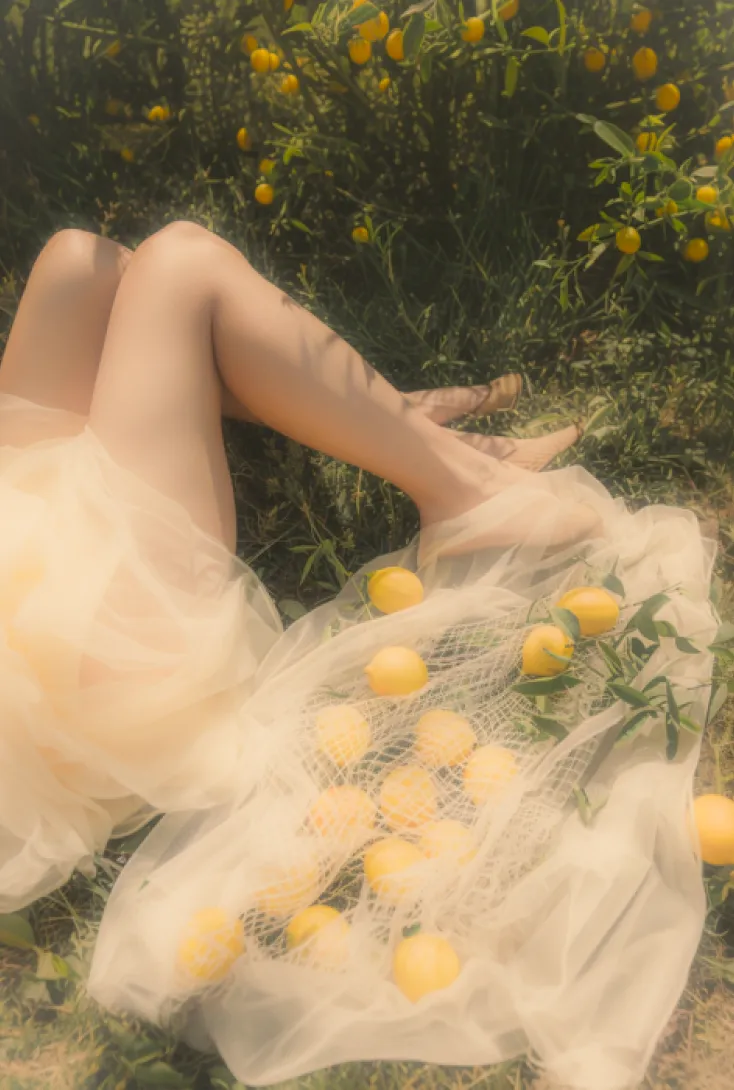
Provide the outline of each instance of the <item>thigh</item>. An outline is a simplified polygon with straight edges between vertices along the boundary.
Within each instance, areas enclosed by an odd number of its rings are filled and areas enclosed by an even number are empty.
[[[212,349],[211,304],[206,273],[212,249],[222,243],[203,229],[190,224],[173,224],[147,239],[134,253],[117,293],[111,314],[90,409],[89,425],[115,460],[153,487],[183,505],[197,525],[235,551],[236,523],[233,490],[222,434],[222,388]]]

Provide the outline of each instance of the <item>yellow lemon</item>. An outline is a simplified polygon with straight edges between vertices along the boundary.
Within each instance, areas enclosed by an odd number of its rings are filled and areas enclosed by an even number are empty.
[[[383,782],[380,793],[380,807],[384,820],[394,829],[418,827],[434,817],[436,809],[436,789],[431,775],[419,765],[406,765],[395,769],[389,773]]]
[[[552,656],[557,655],[569,661],[574,651],[574,643],[560,627],[553,625],[540,625],[533,628],[525,640],[522,652],[522,674],[548,677],[563,673],[568,668],[568,661],[562,662]]]
[[[199,910],[188,922],[178,947],[177,958],[177,969],[191,980],[213,983],[223,980],[236,960],[245,952],[245,941],[242,921],[230,914],[221,907],[213,906]]]
[[[293,5],[294,0],[283,0],[283,5],[285,13],[289,12]]]
[[[236,141],[240,150],[249,150],[252,146],[252,140],[246,128],[242,127],[238,131],[236,135]]]
[[[475,750],[468,760],[464,770],[464,789],[467,795],[476,806],[484,805],[491,797],[502,793],[518,772],[515,755],[505,748],[493,745],[485,745]]]
[[[114,40],[107,48],[105,51],[106,56],[113,58],[119,55],[122,47],[120,40]]]
[[[263,74],[270,70],[270,55],[268,50],[263,48],[257,48],[250,53],[250,61],[253,68],[257,73]]]
[[[672,200],[669,200],[655,210],[656,217],[671,216],[678,212],[678,206],[676,202]]]
[[[129,162],[133,162],[135,158],[135,153],[132,148],[126,147],[122,147],[120,154],[124,161]]]
[[[281,63],[280,58],[277,53],[270,51],[268,53],[268,67],[270,71],[274,71],[278,69]]]
[[[148,110],[147,119],[152,122],[157,122],[169,120],[171,115],[171,112],[168,106],[162,105],[157,105]]]
[[[380,40],[386,36],[389,30],[389,19],[387,15],[384,11],[380,11],[378,16],[363,23],[358,26],[359,33],[362,38],[370,42],[374,42]]]
[[[281,93],[289,95],[294,95],[298,93],[300,86],[298,78],[293,74],[287,74],[284,78],[281,84],[280,89]]]
[[[395,29],[388,34],[385,46],[386,51],[389,57],[396,62],[404,60],[404,51],[403,32],[399,29]]]
[[[419,846],[427,858],[436,858],[449,857],[461,865],[468,863],[476,854],[477,848],[476,840],[472,830],[461,822],[451,819],[443,819],[438,821],[428,823],[422,827]]]
[[[617,231],[615,238],[617,248],[624,254],[633,254],[640,248],[641,242],[641,238],[638,231],[634,227],[626,226]]]
[[[426,857],[416,845],[397,837],[388,837],[372,843],[364,854],[364,873],[369,886],[380,899],[389,905],[396,906],[406,899],[416,896],[420,890],[423,876],[415,869],[417,865],[426,861]]]
[[[509,1],[499,8],[498,15],[504,21],[508,21],[518,14],[519,8],[519,0],[507,0]]]
[[[464,41],[471,43],[475,43],[479,41],[483,38],[485,31],[484,21],[476,17],[469,17],[465,23],[461,35]]]
[[[709,249],[708,244],[705,239],[699,238],[692,238],[686,244],[683,251],[684,260],[694,263],[699,263],[703,261],[708,257]]]
[[[356,226],[352,232],[352,238],[354,242],[362,244],[369,242],[369,232],[367,228],[363,226]]]
[[[275,168],[276,164],[275,160],[268,158],[263,158],[259,164],[259,169],[260,173],[267,175],[271,174]]]
[[[242,51],[250,55],[258,48],[258,43],[256,38],[250,34],[244,34],[241,40],[241,47]]]
[[[657,70],[658,59],[654,50],[648,47],[641,47],[634,55],[632,59],[632,64],[635,75],[639,81],[644,82],[653,77]]]
[[[723,136],[716,142],[715,149],[715,155],[718,160],[722,159],[731,149],[734,144],[734,139],[730,136]]]
[[[574,588],[565,593],[555,604],[560,608],[567,609],[577,617],[582,636],[595,636],[613,629],[617,624],[619,617],[619,605],[610,592],[603,588],[590,586]]]
[[[632,30],[639,34],[645,34],[649,28],[652,20],[652,13],[648,10],[644,8],[632,15],[630,22],[630,26]]]
[[[393,978],[400,991],[412,1002],[417,1002],[427,994],[449,987],[459,976],[461,969],[459,957],[451,944],[441,935],[420,932],[400,941],[396,948],[393,959]]]
[[[371,689],[378,695],[387,696],[406,695],[422,689],[428,681],[428,672],[425,662],[416,652],[409,648],[397,646],[388,646],[379,651],[365,669]]]
[[[321,710],[316,720],[316,733],[319,747],[338,767],[343,768],[363,757],[371,743],[371,731],[369,725],[356,707],[345,704],[329,706]]]
[[[318,892],[320,877],[318,863],[315,856],[310,849],[306,848],[302,859],[289,864],[271,864],[264,867],[261,875],[262,883],[254,893],[253,902],[258,911],[276,918],[290,917],[298,910],[314,900]]]
[[[384,93],[388,91],[391,84],[391,81],[389,77],[385,77],[380,80],[378,84],[378,88],[381,93]]]
[[[376,807],[365,791],[353,785],[345,784],[328,787],[319,797],[309,811],[309,818],[312,825],[322,836],[329,836],[344,840],[360,840],[374,827],[376,816]]]
[[[455,766],[462,763],[476,745],[476,736],[469,722],[463,717],[453,712],[440,709],[433,709],[422,715],[416,726],[415,754],[420,760],[432,767]]]
[[[398,566],[377,570],[368,577],[367,591],[372,604],[383,613],[390,614],[419,604],[423,601],[424,593],[422,582],[413,572]]]
[[[591,47],[584,52],[583,59],[584,66],[589,72],[598,73],[604,69],[606,61],[604,54],[601,50],[595,47]]]
[[[274,196],[274,189],[269,183],[259,183],[255,190],[255,200],[262,205],[269,205],[273,202]]]
[[[708,864],[719,866],[734,864],[734,801],[719,794],[707,794],[694,799],[694,817],[699,840],[702,859]]]
[[[636,139],[636,146],[638,151],[642,154],[646,152],[654,151],[657,147],[658,141],[656,134],[647,131],[639,133]]]
[[[286,944],[289,950],[298,952],[300,960],[321,968],[338,969],[348,960],[351,927],[342,914],[329,905],[319,904],[307,907],[293,917],[285,930]]]
[[[696,199],[703,203],[714,204],[718,197],[718,193],[715,187],[708,185],[704,185],[697,188],[696,193]]]
[[[360,65],[367,63],[371,57],[372,51],[371,43],[367,40],[360,37],[349,41],[348,46],[348,53],[353,63]]]
[[[679,106],[681,96],[679,88],[673,83],[667,83],[658,88],[656,95],[656,104],[659,110],[663,112],[670,112]]]
[[[708,229],[715,230],[731,231],[731,225],[728,219],[724,213],[717,211],[706,213],[705,221]]]

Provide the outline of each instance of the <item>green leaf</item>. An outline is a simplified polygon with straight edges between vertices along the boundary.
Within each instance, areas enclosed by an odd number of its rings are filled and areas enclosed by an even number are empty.
[[[669,761],[673,760],[677,754],[679,741],[679,729],[677,724],[670,715],[666,715],[665,720],[667,741],[666,752],[666,756]]]
[[[46,950],[40,950],[38,956],[38,961],[36,971],[36,977],[41,980],[51,981],[68,978],[70,975],[70,969],[66,962],[56,954]]]
[[[549,36],[548,31],[544,28],[539,26],[535,26],[522,31],[522,35],[538,42],[547,47],[549,44]]]
[[[609,681],[607,686],[618,698],[635,707],[651,707],[651,700],[643,693],[621,682]]]
[[[706,719],[707,724],[711,723],[712,721],[727,701],[729,694],[728,685],[725,683],[720,683],[713,688],[708,708]]]
[[[380,12],[380,8],[371,3],[370,0],[366,0],[366,2],[358,7],[350,10],[341,22],[341,29],[345,31],[353,28],[379,16]]]
[[[612,572],[606,575],[602,581],[602,586],[614,593],[623,598],[625,597],[625,589],[623,584],[619,578]]]
[[[630,619],[624,631],[638,630],[649,639],[658,643],[658,633],[654,626],[648,623],[659,609],[670,600],[668,595],[658,594],[645,601]]]
[[[415,56],[419,50],[423,40],[425,32],[425,24],[426,20],[423,12],[415,12],[411,17],[408,22],[403,35],[403,47],[405,58],[411,58]]]
[[[644,709],[633,713],[625,723],[616,740],[615,745],[630,740],[641,728],[649,718],[657,716],[655,712],[649,709]]]
[[[668,196],[678,203],[686,200],[690,198],[692,193],[692,187],[690,182],[684,179],[680,179],[672,184],[668,189]]]
[[[421,923],[414,923],[403,928],[402,933],[403,937],[408,938],[416,934],[420,931],[421,927]]]
[[[520,66],[517,58],[511,55],[507,61],[505,72],[504,93],[505,97],[509,98],[513,97],[517,87]]]
[[[580,679],[567,675],[558,675],[550,678],[539,678],[516,682],[512,689],[520,694],[532,697],[554,694],[566,691],[581,684]]]
[[[700,653],[698,648],[689,640],[685,637],[677,636],[675,642],[677,649],[686,654],[696,654]]]
[[[305,224],[301,221],[297,219],[291,219],[290,222],[292,226],[305,233],[311,235],[315,233]]]
[[[280,32],[284,35],[295,33],[305,33],[314,34],[313,25],[309,22],[301,22],[299,23],[287,28]]]
[[[550,609],[551,616],[555,624],[575,643],[580,639],[581,633],[579,622],[575,614],[565,608],[555,606]]]
[[[612,674],[616,674],[622,676],[624,675],[624,669],[622,661],[616,650],[609,644],[598,639],[597,645],[605,660]]]
[[[680,724],[680,711],[670,682],[666,677],[665,684],[667,702],[670,716],[676,725],[678,728]]]
[[[630,136],[617,126],[605,121],[595,120],[592,127],[595,134],[606,143],[620,154],[626,157],[633,157],[635,153],[635,144]]]
[[[563,54],[566,45],[567,35],[567,23],[566,10],[562,0],[556,0],[556,4],[559,18],[559,54]]]
[[[630,268],[634,263],[636,258],[636,254],[624,254],[620,259],[615,270],[614,276],[616,277],[620,276]]]
[[[0,914],[0,944],[16,948],[25,949],[32,948],[37,944],[32,927],[24,917],[16,913],[11,914]]]
[[[533,715],[532,720],[537,729],[562,741],[569,733],[567,728],[560,723],[555,718],[539,715]]]
[[[177,1071],[170,1065],[162,1061],[157,1061],[148,1066],[137,1067],[135,1071],[135,1077],[138,1083],[147,1086],[152,1086],[176,1088],[182,1088],[186,1086],[186,1079],[184,1075]]]
[[[583,825],[590,826],[593,816],[593,811],[590,801],[586,792],[583,788],[578,787],[574,787],[573,794]]]
[[[724,645],[730,642],[734,641],[734,623],[728,622],[724,622],[719,628],[714,639],[714,644],[718,646]]]
[[[297,620],[308,612],[307,608],[300,602],[296,600],[288,598],[283,598],[278,603],[278,607],[280,611],[292,621]]]
[[[685,714],[680,714],[680,726],[692,733],[698,735],[702,733],[702,726]]]

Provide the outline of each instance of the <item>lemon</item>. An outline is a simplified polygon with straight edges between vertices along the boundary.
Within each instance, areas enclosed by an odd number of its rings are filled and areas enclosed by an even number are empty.
[[[678,212],[678,206],[676,202],[670,199],[656,209],[655,213],[657,217],[671,216]]]
[[[274,189],[269,183],[259,183],[255,190],[255,198],[257,202],[263,205],[267,205],[271,204],[274,198]]]
[[[171,112],[168,106],[161,105],[157,105],[148,110],[147,119],[152,122],[166,121],[170,118]]]
[[[381,93],[384,93],[388,91],[391,84],[391,81],[389,77],[385,77],[380,80],[378,84],[378,88]]]
[[[683,251],[683,255],[684,259],[692,263],[699,263],[703,261],[708,257],[709,249],[708,244],[705,239],[699,238],[692,238],[686,244]]]
[[[299,959],[321,968],[336,969],[342,967],[348,958],[351,927],[342,914],[329,905],[318,904],[309,906],[294,916],[286,928],[285,934],[287,949],[299,952]]]
[[[715,230],[731,231],[731,224],[725,214],[717,211],[706,213],[705,221],[708,229]]]
[[[257,40],[253,35],[245,34],[241,40],[241,47],[242,51],[250,55],[258,48],[258,44]]]
[[[122,46],[120,40],[115,40],[105,49],[105,55],[112,58],[118,56],[121,51]]]
[[[619,618],[619,606],[611,593],[602,587],[577,587],[568,591],[555,603],[557,607],[569,610],[577,617],[582,636],[595,636],[615,628]]]
[[[412,1002],[416,1002],[428,994],[448,987],[458,978],[461,968],[459,957],[451,944],[441,935],[420,932],[400,941],[396,948],[393,959],[393,978],[400,991]]]
[[[178,947],[177,958],[177,969],[189,979],[214,983],[223,980],[236,960],[245,952],[245,941],[242,921],[230,914],[221,907],[213,906],[197,911],[187,924]]]
[[[384,11],[380,11],[378,16],[363,23],[358,26],[358,30],[361,37],[368,42],[374,42],[380,40],[386,36],[389,30],[389,19],[387,15]]]
[[[416,726],[415,754],[420,760],[432,767],[454,766],[463,762],[477,743],[476,736],[469,722],[463,717],[453,712],[440,709],[435,709],[425,713],[419,720]]]
[[[617,248],[624,254],[633,254],[639,250],[641,243],[641,238],[638,231],[634,227],[626,226],[617,231],[615,238]]]
[[[396,62],[404,60],[404,51],[403,32],[399,29],[395,29],[389,33],[385,45],[386,51],[389,57]]]
[[[433,822],[429,822],[421,828],[419,846],[427,858],[442,858],[449,857],[462,866],[467,863],[476,855],[477,848],[476,841],[473,831],[461,822],[451,819],[443,819]]]
[[[328,787],[318,798],[309,811],[309,818],[312,825],[321,835],[344,839],[360,840],[374,827],[376,816],[376,807],[365,791],[353,785],[345,784]]]
[[[493,796],[500,795],[518,772],[515,756],[510,750],[494,745],[487,745],[477,748],[468,760],[464,770],[464,790],[475,806],[483,805]]]
[[[289,12],[293,5],[294,0],[283,0],[283,6],[285,13]]]
[[[270,55],[268,50],[263,48],[257,48],[250,53],[250,61],[252,66],[255,71],[261,74],[268,72],[270,69]]]
[[[272,173],[275,168],[276,164],[275,160],[268,158],[263,158],[259,164],[259,171],[263,174],[268,175]]]
[[[280,58],[277,53],[273,52],[268,52],[268,66],[270,71],[274,71],[277,70],[281,63]]]
[[[718,160],[722,159],[731,149],[734,144],[734,139],[730,136],[723,136],[716,142],[715,149],[715,155]]]
[[[318,891],[320,877],[318,863],[315,855],[306,847],[302,859],[290,864],[271,864],[264,867],[262,873],[263,884],[256,890],[253,899],[255,907],[262,913],[277,918],[290,917],[303,906],[313,901]]]
[[[714,204],[718,197],[718,193],[715,187],[708,185],[704,185],[697,188],[696,193],[696,199],[703,203]]]
[[[676,84],[672,83],[667,83],[658,88],[656,95],[656,104],[659,110],[663,112],[670,112],[679,106],[681,96],[680,91]]]
[[[694,817],[699,840],[702,859],[708,864],[719,866],[734,864],[734,801],[719,794],[708,794],[696,798],[694,802]]]
[[[236,142],[241,150],[249,150],[252,146],[252,140],[245,127],[239,129],[236,135]]]
[[[630,22],[630,26],[632,30],[639,34],[645,34],[649,28],[652,20],[652,13],[647,9],[644,8],[632,15]]]
[[[426,861],[426,857],[416,845],[397,837],[388,837],[377,841],[370,845],[364,856],[364,873],[369,886],[380,899],[391,906],[397,906],[405,899],[415,896],[419,892],[423,876],[413,868]]]
[[[562,662],[552,656],[557,655],[569,661],[574,651],[574,643],[560,627],[553,625],[540,625],[535,627],[525,639],[522,652],[522,673],[531,675],[547,677],[562,673],[568,668],[568,662]]]
[[[371,56],[372,50],[371,43],[367,40],[360,37],[349,41],[348,46],[348,53],[353,63],[360,65],[367,63]]]
[[[407,765],[395,769],[389,773],[383,782],[380,793],[380,807],[383,818],[393,829],[410,828],[420,826],[434,817],[436,809],[436,789],[431,775],[419,765]]]
[[[508,21],[514,17],[519,12],[519,0],[509,0],[499,9],[498,14],[503,21]]]
[[[325,707],[319,714],[316,720],[316,734],[319,747],[338,767],[343,768],[360,759],[368,751],[372,738],[369,725],[357,708],[351,705],[344,704]]]
[[[368,578],[367,593],[373,605],[385,614],[391,614],[416,605],[423,601],[424,593],[422,582],[413,572],[398,566],[383,568],[371,574]]]
[[[129,162],[133,162],[135,158],[135,153],[132,148],[127,147],[123,147],[120,152],[120,154],[124,161]]]
[[[603,52],[596,47],[591,47],[584,52],[583,61],[585,68],[590,72],[597,73],[603,70],[606,64],[606,60]]]
[[[295,74],[288,74],[283,79],[280,86],[281,93],[288,95],[294,95],[298,94],[300,87],[299,80]]]
[[[648,47],[641,47],[634,55],[632,59],[632,64],[635,75],[639,81],[644,82],[653,77],[657,70],[658,59],[654,50]]]
[[[648,131],[639,133],[636,139],[636,146],[638,151],[642,154],[646,152],[654,151],[657,146],[658,140],[657,136],[653,133]]]
[[[388,646],[379,651],[365,669],[370,686],[376,694],[384,696],[407,695],[424,687],[428,680],[428,672],[424,661],[416,652],[408,648],[397,646]]]
[[[485,32],[484,21],[476,17],[469,17],[466,21],[463,29],[461,33],[462,38],[465,42],[474,43],[480,41],[483,37]]]

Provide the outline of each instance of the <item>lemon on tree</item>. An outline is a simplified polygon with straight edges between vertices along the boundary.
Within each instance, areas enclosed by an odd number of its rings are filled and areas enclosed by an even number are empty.
[[[329,706],[322,709],[316,718],[315,731],[319,749],[331,759],[338,767],[343,768],[362,758],[369,748],[372,738],[370,726],[359,710],[352,705],[343,704]]]
[[[448,988],[458,977],[461,970],[461,964],[455,949],[446,938],[438,934],[419,932],[400,941],[395,950],[393,960],[393,979],[400,990],[413,1004],[432,992]]]
[[[394,829],[415,828],[434,818],[437,806],[436,789],[431,775],[419,765],[406,765],[397,768],[388,774],[382,784],[379,797],[381,813],[386,823]]]
[[[470,43],[474,43],[479,42],[483,37],[485,32],[484,21],[481,19],[473,16],[467,19],[461,32],[461,36],[464,41]]]
[[[370,887],[380,900],[393,907],[398,905],[405,900],[417,896],[422,885],[423,877],[418,865],[426,863],[426,856],[416,845],[398,837],[386,837],[371,844],[365,852],[363,864],[365,877]]]
[[[645,131],[638,134],[636,138],[636,149],[642,154],[654,151],[658,144],[658,138],[656,133]]]
[[[238,131],[236,135],[236,141],[240,150],[249,150],[252,146],[252,140],[246,128],[242,127]]]
[[[419,846],[427,858],[448,858],[460,865],[465,865],[476,855],[477,849],[476,838],[471,828],[454,819],[440,819],[421,826]]]
[[[298,955],[298,960],[320,968],[334,970],[342,967],[348,959],[351,928],[348,922],[341,913],[331,906],[323,904],[316,904],[305,908],[291,919],[285,931],[287,949]]]
[[[609,591],[602,587],[582,586],[567,591],[556,603],[557,607],[569,610],[577,617],[582,636],[595,636],[611,630],[617,625],[620,611],[618,603]]]
[[[713,211],[706,214],[705,221],[707,228],[711,230],[731,231],[731,224],[725,213],[721,211]]]
[[[644,82],[652,78],[656,74],[658,62],[657,55],[654,50],[648,47],[641,47],[634,55],[632,59],[632,65],[635,76],[640,82]]]
[[[262,74],[270,71],[270,55],[268,50],[263,48],[257,48],[250,53],[250,61],[253,68],[257,73]]]
[[[269,50],[268,57],[268,66],[270,71],[274,71],[278,69],[281,63],[280,58],[277,53]]]
[[[715,866],[734,865],[734,801],[720,794],[707,794],[694,799],[694,818],[700,846],[701,858],[707,863]]]
[[[683,251],[684,260],[693,263],[700,263],[708,258],[709,250],[708,244],[705,239],[699,238],[692,238],[686,244]]]
[[[652,12],[646,8],[642,8],[632,15],[630,22],[631,29],[637,33],[643,35],[648,31],[652,21]]]
[[[360,37],[349,40],[348,51],[351,61],[358,65],[362,65],[368,62],[372,53],[372,47],[370,41]]]
[[[595,73],[600,72],[605,68],[606,60],[604,53],[598,47],[590,47],[583,53],[583,63],[588,72]]]
[[[285,918],[293,915],[300,909],[314,900],[318,892],[320,875],[317,857],[310,845],[304,844],[301,858],[289,863],[276,863],[264,865],[260,877],[260,882],[253,895],[253,902],[256,909],[264,914],[276,918]]]
[[[378,570],[368,576],[367,590],[368,596],[373,605],[382,612],[388,614],[394,613],[421,603],[424,596],[423,584],[416,574],[409,570],[398,566],[393,566]]]
[[[503,21],[508,21],[516,16],[519,10],[519,0],[508,0],[508,2],[499,7],[498,14]]]
[[[734,137],[726,135],[722,137],[716,142],[715,149],[715,156],[717,160],[723,159],[732,148],[734,145]]]
[[[287,95],[294,95],[298,94],[300,87],[298,77],[294,74],[289,74],[283,77],[280,87],[280,93]]]
[[[524,641],[522,652],[522,674],[548,677],[562,673],[567,669],[574,650],[574,642],[559,626],[547,624],[534,627]]]
[[[718,200],[718,193],[716,188],[710,185],[704,185],[697,188],[696,193],[696,199],[702,203],[713,204]]]
[[[656,217],[671,216],[678,212],[678,205],[674,200],[669,199],[655,210]]]
[[[367,228],[363,226],[356,226],[352,232],[352,239],[356,242],[362,244],[369,242],[369,232]]]
[[[414,749],[417,757],[424,763],[432,767],[456,766],[466,759],[476,744],[477,738],[468,720],[455,712],[442,709],[432,709],[421,716],[416,725]]]
[[[378,84],[378,88],[381,93],[384,93],[388,91],[391,84],[391,81],[389,77],[383,77]]]
[[[379,651],[365,669],[370,687],[378,695],[386,696],[407,695],[423,688],[428,680],[428,672],[425,662],[416,652],[409,648],[398,646],[388,646]]]
[[[268,183],[261,183],[256,186],[254,195],[257,202],[263,205],[269,205],[273,202],[274,196],[274,188]]]
[[[263,158],[259,164],[259,168],[260,173],[267,175],[271,174],[275,168],[276,164],[275,160],[268,158]]]
[[[244,927],[241,920],[219,906],[210,906],[197,911],[187,923],[178,946],[176,961],[178,972],[191,981],[205,983],[217,983],[224,979],[237,959],[245,953]]]
[[[242,51],[250,55],[258,48],[258,43],[256,38],[250,34],[244,34],[241,40],[241,47]]]
[[[376,17],[358,25],[358,30],[361,37],[370,42],[378,41],[385,37],[389,30],[389,19],[385,11],[380,11]]]
[[[493,797],[499,796],[509,785],[517,774],[518,768],[514,753],[506,748],[490,744],[477,748],[468,760],[464,768],[463,779],[465,793],[477,807],[486,803]]]
[[[658,88],[655,99],[657,107],[661,112],[670,112],[676,109],[680,102],[681,96],[680,91],[677,85],[673,83],[667,83]]]
[[[152,122],[162,122],[170,119],[171,114],[170,107],[159,104],[152,107],[148,112],[147,119]]]
[[[394,29],[388,34],[385,46],[386,51],[389,57],[396,62],[404,60],[404,51],[403,32],[399,29]]]
[[[625,254],[634,254],[639,250],[641,243],[641,238],[638,231],[629,225],[618,230],[615,237],[616,245],[618,250]]]

